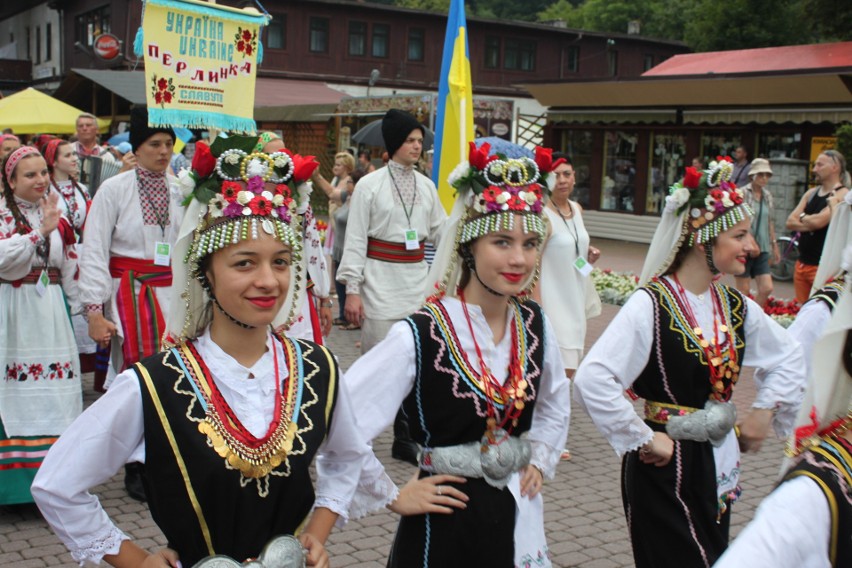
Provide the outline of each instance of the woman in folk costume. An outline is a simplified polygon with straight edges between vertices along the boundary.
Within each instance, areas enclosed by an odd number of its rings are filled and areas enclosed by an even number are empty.
[[[834,314],[814,348],[813,370],[803,404],[796,420],[796,427],[788,445],[787,454],[794,459],[784,464],[781,483],[760,505],[754,519],[738,536],[716,565],[722,568],[738,568],[744,566],[752,568],[822,568],[852,566],[852,295],[847,282],[845,292],[837,303]],[[847,270],[852,268],[844,261]]]
[[[47,450],[82,411],[81,380],[77,347],[68,311],[79,312],[75,277],[77,266],[73,230],[59,207],[60,196],[51,190],[46,162],[35,148],[24,146],[10,153],[2,163],[3,204],[0,208],[0,371],[4,372],[0,386],[0,505],[32,502],[30,486]]]
[[[570,395],[554,331],[539,305],[525,298],[537,278],[540,249],[547,230],[542,214],[545,173],[530,159],[504,160],[472,146],[470,163],[461,164],[450,181],[460,191],[448,229],[430,273],[431,297],[421,310],[392,326],[387,338],[353,364],[345,378],[358,414],[359,426],[368,438],[374,438],[392,423],[400,403],[408,414],[412,437],[421,447],[418,472],[400,491],[391,486],[389,508],[402,516],[389,561],[391,567],[522,566],[550,566],[544,532],[541,490],[544,477],[552,478],[568,431]],[[382,478],[382,465],[374,459],[362,475],[363,482],[374,485]]]
[[[166,350],[136,364],[118,376],[107,393],[82,415],[55,447],[33,489],[45,517],[78,561],[104,559],[116,566],[149,558],[109,520],[89,488],[105,481],[133,455],[146,461],[147,495],[154,520],[168,539],[170,549],[156,553],[152,566],[189,566],[214,553],[241,560],[260,556],[265,543],[277,535],[298,533],[310,566],[329,566],[323,545],[336,519],[347,512],[369,449],[358,432],[346,392],[339,388],[337,364],[328,350],[312,342],[290,339],[272,330],[293,316],[296,297],[303,292],[301,224],[292,195],[305,178],[299,177],[298,156],[253,152],[254,138],[233,136],[218,140],[194,164],[197,184],[186,200],[187,210],[175,251],[175,285],[167,325]],[[308,469],[318,451],[324,452],[317,462],[318,480],[316,497]]]
[[[800,348],[757,304],[730,287],[717,283],[719,273],[740,274],[749,251],[747,236],[752,213],[739,190],[730,181],[732,163],[722,157],[702,173],[689,166],[684,179],[673,185],[640,278],[641,287],[634,293],[584,359],[575,378],[575,396],[622,459],[622,496],[637,567],[710,566],[727,547],[731,504],[739,496],[740,451],[757,451],[773,425],[778,434],[789,433],[804,390],[804,363]],[[736,410],[731,399],[742,366],[756,367],[757,396],[748,415],[737,425]],[[624,393],[627,388],[645,400],[644,416],[638,415]]]

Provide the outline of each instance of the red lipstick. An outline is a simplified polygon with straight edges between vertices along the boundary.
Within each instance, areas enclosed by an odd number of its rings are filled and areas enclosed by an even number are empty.
[[[257,297],[253,298],[249,298],[249,301],[255,305],[261,308],[266,309],[272,308],[275,304],[277,299],[276,297]]]

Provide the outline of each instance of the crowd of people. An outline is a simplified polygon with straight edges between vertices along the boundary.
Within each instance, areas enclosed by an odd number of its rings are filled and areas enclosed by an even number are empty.
[[[817,181],[786,220],[788,229],[801,232],[795,287],[802,311],[787,331],[762,310],[773,288],[768,265],[778,262],[770,161],[745,153],[688,168],[670,190],[635,292],[586,354],[586,320],[601,312],[590,274],[600,255],[583,223],[583,209],[572,197],[575,180],[570,156],[544,148],[514,159],[477,143],[448,179],[457,195],[449,216],[441,204],[424,151],[425,129],[412,114],[392,108],[381,121],[387,164],[376,169],[368,154],[335,154],[332,181],[324,179],[314,158],[301,156],[273,132],[198,141],[189,167],[174,169],[174,130],[149,124],[145,107],[132,109],[127,148],[99,146],[94,116],[79,117],[75,142],[43,135],[24,143],[12,133],[0,139],[0,369],[0,506],[34,502],[77,562],[107,562],[115,566],[190,566],[213,555],[255,559],[273,539],[307,566],[330,566],[325,543],[335,525],[386,508],[401,515],[388,566],[550,566],[542,490],[568,452],[571,394],[622,459],[622,499],[636,566],[840,566],[852,563],[852,427],[852,303],[847,276],[852,261],[852,204],[845,158],[833,149],[820,154],[812,171]],[[757,452],[771,432],[790,440],[783,477],[752,523],[729,548],[729,525],[739,490],[740,452]],[[127,493],[147,504],[169,547],[147,552],[118,528],[90,490],[124,468]],[[333,326],[359,331],[361,356],[344,374],[325,341]],[[412,477],[398,488],[372,449],[372,440],[393,426],[392,457],[415,465]],[[747,415],[739,417],[731,398],[744,367],[754,367],[757,394]],[[84,411],[81,378],[91,370],[106,393]],[[314,189],[329,202],[329,226],[323,240],[310,199]],[[725,274],[736,277],[736,288],[719,283]]]

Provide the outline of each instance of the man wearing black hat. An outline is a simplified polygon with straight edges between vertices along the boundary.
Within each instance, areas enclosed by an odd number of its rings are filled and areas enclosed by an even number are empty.
[[[343,255],[336,279],[346,284],[346,317],[352,324],[361,324],[361,353],[366,352],[384,338],[392,325],[419,309],[424,300],[423,293],[428,267],[424,259],[424,241],[436,241],[446,217],[433,182],[415,169],[422,152],[425,129],[412,114],[391,108],[382,120],[382,133],[390,159],[387,166],[362,177],[351,201]],[[393,457],[409,457],[414,448],[400,452],[400,445],[395,440]],[[399,422],[394,426],[398,442],[401,431]]]
[[[170,128],[149,127],[147,109],[136,107],[131,112],[130,144],[137,159],[137,167],[104,181],[94,199],[88,215],[84,235],[85,244],[80,262],[79,288],[89,326],[89,335],[102,346],[111,345],[107,385],[120,372],[139,360],[160,351],[160,335],[164,327],[163,315],[168,309],[171,280],[171,254],[182,219],[181,200],[176,178],[167,173],[176,136]],[[131,467],[125,482],[132,497],[144,500],[144,489]]]

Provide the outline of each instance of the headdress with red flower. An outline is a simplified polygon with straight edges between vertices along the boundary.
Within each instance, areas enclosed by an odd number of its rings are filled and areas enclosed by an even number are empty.
[[[461,195],[468,193],[465,197],[470,219],[464,224],[460,243],[468,242],[501,228],[511,228],[516,213],[531,214],[524,218],[525,228],[544,236],[547,231],[541,215],[545,195],[551,191],[547,183],[548,174],[562,161],[553,162],[551,149],[536,148],[535,157],[508,158],[502,154],[491,154],[491,144],[485,143],[478,147],[471,141],[468,160],[458,165],[450,175],[448,181]]]
[[[743,192],[731,181],[733,170],[733,163],[730,157],[718,156],[703,172],[687,166],[684,178],[672,185],[666,198],[665,214],[680,215],[687,211],[684,230],[689,232],[687,247],[708,242],[739,222],[753,216],[752,210],[744,200]]]

